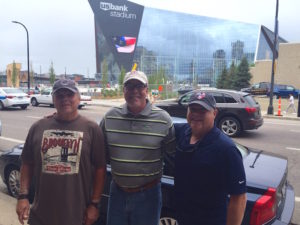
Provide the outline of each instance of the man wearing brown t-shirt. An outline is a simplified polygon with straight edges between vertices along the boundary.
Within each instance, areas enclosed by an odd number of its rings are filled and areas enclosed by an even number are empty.
[[[20,186],[20,192],[16,209],[20,223],[24,224],[24,220],[28,220],[29,225],[63,225],[67,224],[78,225],[91,225],[98,219],[99,215],[98,207],[102,192],[105,178],[106,170],[103,139],[102,131],[97,124],[79,115],[78,111],[78,107],[80,100],[80,95],[74,81],[63,79],[54,83],[52,95],[53,100],[57,113],[52,116],[42,119],[32,125],[29,131],[22,154],[22,160]],[[29,213],[28,191],[33,175],[35,179],[35,198]]]

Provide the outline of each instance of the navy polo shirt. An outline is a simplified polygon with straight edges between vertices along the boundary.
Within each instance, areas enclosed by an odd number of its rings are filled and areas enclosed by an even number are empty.
[[[176,138],[177,143],[175,161],[175,191],[176,205],[178,212],[180,225],[191,224],[218,224],[216,225],[226,224],[226,220],[228,197],[229,194],[235,195],[246,193],[246,181],[242,158],[241,154],[231,139],[224,134],[215,126],[209,132],[203,139],[194,144],[190,144],[191,130],[189,124],[175,124]]]

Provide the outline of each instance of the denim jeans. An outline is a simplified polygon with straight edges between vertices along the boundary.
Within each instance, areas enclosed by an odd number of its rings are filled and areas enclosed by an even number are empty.
[[[112,180],[110,188],[110,195],[108,207],[107,225],[158,225],[159,223],[160,215],[162,204],[161,183],[159,183],[153,187],[147,190],[139,192],[133,193],[129,193],[122,191]]]

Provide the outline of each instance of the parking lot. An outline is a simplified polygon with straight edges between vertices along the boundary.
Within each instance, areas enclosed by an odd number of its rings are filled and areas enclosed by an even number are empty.
[[[300,120],[282,120],[265,118],[264,125],[257,130],[245,132],[241,137],[234,139],[238,142],[247,146],[286,156],[289,161],[289,172],[288,179],[295,189],[296,201],[294,214],[292,222],[295,224],[300,224],[300,167],[299,163],[300,157],[300,148],[298,139],[300,131]],[[29,128],[34,122],[46,115],[52,114],[55,110],[55,109],[47,107],[34,107],[30,106],[27,110],[13,109],[9,109],[1,112],[0,116],[3,126],[2,137],[0,137],[0,151],[11,147],[24,141]],[[15,199],[8,196],[6,188],[2,182],[0,182],[0,208],[3,209],[0,213],[0,225],[5,225],[10,224],[15,225],[19,224],[14,212],[15,203]],[[86,116],[95,121],[100,121],[105,112],[110,108],[104,107],[97,105],[99,106],[91,106],[80,110],[81,114]],[[257,100],[261,105],[264,112],[268,105],[268,99],[266,98],[256,97]],[[274,99],[274,112],[276,108],[276,99]]]

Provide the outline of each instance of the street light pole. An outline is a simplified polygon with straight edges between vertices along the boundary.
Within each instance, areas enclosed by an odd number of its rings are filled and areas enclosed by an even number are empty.
[[[273,98],[274,80],[275,64],[275,60],[278,56],[278,52],[276,51],[277,47],[278,33],[278,12],[279,0],[276,0],[276,6],[275,23],[275,29],[274,33],[275,36],[273,46],[273,51],[272,68],[271,79],[270,96],[270,100],[268,108],[268,110],[267,114],[272,115],[273,115],[274,108],[273,107]]]
[[[28,95],[30,92],[30,77],[29,62],[29,34],[27,29],[25,25],[20,22],[16,21],[11,21],[14,23],[21,24],[19,25],[23,26],[26,31],[27,35],[27,69],[28,83],[27,81],[28,85]]]

